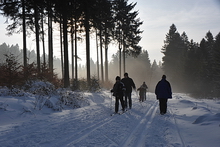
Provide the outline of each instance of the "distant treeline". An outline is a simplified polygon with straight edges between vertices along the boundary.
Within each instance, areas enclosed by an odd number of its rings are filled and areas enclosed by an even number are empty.
[[[156,83],[160,79],[163,72],[161,69],[161,61],[157,64],[155,60],[151,65],[149,58],[148,52],[144,50],[144,51],[141,52],[139,56],[135,58],[130,56],[126,56],[126,70],[129,74],[134,80],[138,88],[144,81],[148,84],[148,86],[152,92]],[[23,64],[23,51],[21,48],[20,50],[18,45],[7,45],[6,43],[2,43],[0,46],[0,64],[4,63],[5,62],[7,57],[6,55],[10,55],[11,54],[15,57],[17,62],[21,65]],[[115,77],[119,75],[119,58],[118,53],[112,56],[113,60],[109,62],[109,82],[112,83],[115,81]],[[62,78],[61,65],[61,60],[58,58],[54,57],[54,70],[55,74],[57,74],[60,79]],[[100,76],[101,78],[101,71],[98,75],[97,70],[97,63],[91,59],[90,63],[92,76],[95,77],[101,81]],[[34,50],[30,51],[28,50],[27,55],[28,53],[28,64],[36,63],[37,57],[36,53]],[[79,78],[82,78],[80,79],[86,78],[86,70],[87,70],[85,65],[80,65],[78,66]],[[71,71],[72,65],[70,64],[69,66]],[[48,58],[46,58],[46,63],[48,63]],[[41,57],[41,61],[43,61],[43,57]],[[123,79],[123,72],[122,75],[120,75]],[[100,64],[98,68],[101,68]],[[69,77],[72,79],[72,76]],[[70,73],[71,76],[71,72]]]
[[[15,58],[15,59],[19,64],[23,65],[23,50],[19,48],[18,44],[14,45],[7,45],[6,43],[2,43],[0,46],[0,64],[6,62],[7,55],[8,55],[12,54]],[[53,58],[54,70],[57,75],[58,73],[58,77],[60,78],[62,77],[61,66],[61,62],[60,58],[58,58],[54,56]],[[36,63],[37,61],[37,55],[35,51],[33,50],[27,50],[27,58],[28,64]],[[85,78],[86,74],[85,76],[86,71],[85,66],[81,65],[78,66],[80,75],[83,75],[79,78]],[[46,65],[48,65],[48,55],[46,55]],[[43,65],[43,56],[41,56],[40,60],[41,59]],[[91,65],[95,64],[96,63],[92,62]],[[94,74],[95,70],[94,72],[92,68],[93,74]],[[70,68],[71,70],[71,65]]]

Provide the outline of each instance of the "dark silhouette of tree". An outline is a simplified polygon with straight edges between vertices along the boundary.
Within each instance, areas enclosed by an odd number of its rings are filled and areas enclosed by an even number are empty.
[[[218,33],[215,38],[215,41],[213,47],[213,61],[214,59],[213,66],[213,90],[216,96],[219,96],[220,94],[219,90],[220,88],[220,33]]]
[[[121,54],[121,49],[123,52],[123,61],[124,67],[123,65],[123,70],[125,73],[125,58],[127,55],[131,55],[136,56],[141,52],[141,47],[137,45],[141,39],[141,38],[139,35],[143,32],[139,30],[140,25],[144,22],[140,22],[140,19],[137,19],[138,11],[136,11],[132,12],[132,11],[136,5],[136,3],[130,3],[129,5],[127,0],[115,0],[114,3],[114,7],[113,5],[115,16],[114,15],[115,29],[115,37],[114,37],[117,41],[119,45],[119,55],[122,55]],[[121,56],[120,56],[119,63],[120,61],[119,65],[121,68]],[[120,73],[121,76],[121,69],[119,69]]]
[[[27,54],[26,39],[26,25],[25,10],[25,0],[22,0],[22,19],[23,33],[23,61],[24,67],[27,67]]]
[[[212,82],[213,84],[214,80],[213,77],[215,73],[213,73],[214,69],[213,64],[214,66],[213,62],[214,64],[214,55],[213,48],[214,42],[214,38],[211,32],[209,31],[208,31],[205,37],[206,41],[206,49],[208,54],[207,55],[208,57],[206,63],[207,61],[206,69],[207,85],[207,89],[209,89],[208,91],[211,93],[213,89],[214,88]]]
[[[111,40],[113,27],[112,10],[111,1],[103,0],[99,0],[97,1],[96,2],[96,11],[94,12],[95,14],[93,27],[94,26],[96,30],[97,28],[97,35],[99,39],[100,54],[101,74],[101,82],[104,83],[104,67],[105,67],[105,80],[109,79],[108,78],[108,56],[107,58],[108,50],[108,44],[109,44]],[[103,57],[103,51],[106,51],[104,52],[105,54],[105,66],[104,66]],[[104,48],[105,50],[102,49]]]
[[[16,30],[18,26],[24,26],[22,27],[23,31],[23,63],[26,68],[27,64],[27,57],[26,38],[26,14],[25,5],[26,1],[24,0],[19,1],[17,0],[13,1],[9,0],[4,0],[4,1],[0,3],[0,9],[3,13],[1,14],[7,18],[6,22],[8,22],[8,19],[13,21],[13,23],[9,25],[8,25],[7,29],[8,33],[8,35],[12,35],[14,33],[18,33],[22,30],[21,29]],[[20,8],[22,8],[21,13],[22,14],[19,14]]]
[[[37,58],[38,72],[40,72],[40,46],[39,42],[40,44],[40,40],[39,35],[40,37],[39,28],[40,30],[39,26],[40,27],[39,23],[39,19],[40,15],[38,14],[40,14],[38,9],[39,5],[37,2],[41,2],[38,0],[39,1],[35,0],[33,1],[34,15],[34,20],[35,28],[36,42],[36,46]]]
[[[53,25],[52,24],[54,16],[53,15],[54,4],[53,1],[49,0],[50,1],[47,1],[46,5],[47,17],[47,21],[48,25],[47,23],[48,31],[48,52],[49,56],[48,54],[48,60],[49,68],[52,72],[53,70],[53,28],[52,30]]]
[[[163,68],[166,75],[168,75],[168,76],[170,80],[173,84],[174,85],[180,88],[181,90],[184,85],[182,85],[183,82],[181,81],[184,81],[184,66],[186,57],[187,45],[189,43],[185,44],[184,41],[187,42],[186,38],[187,38],[185,34],[184,37],[185,35],[184,39],[183,39],[177,31],[176,27],[173,23],[170,27],[169,33],[166,36],[166,40],[164,41],[164,45],[162,49],[162,53],[164,54],[163,61]]]
[[[107,83],[109,79],[108,78],[108,47],[112,39],[114,26],[113,17],[113,13],[112,9],[111,4],[110,2],[106,1],[105,6],[105,17],[104,26],[105,42],[104,40],[105,44],[105,80]],[[106,9],[107,8],[109,9]]]
[[[192,39],[189,43],[188,49],[186,57],[185,66],[185,72],[184,74],[186,75],[185,82],[187,86],[184,87],[186,91],[193,93],[199,90],[198,87],[199,87],[198,82],[200,78],[199,79],[199,74],[201,69],[200,68],[201,63],[200,62],[200,52],[198,43],[195,43]]]
[[[5,54],[6,59],[4,63],[0,64],[0,70],[1,74],[0,79],[1,82],[0,83],[1,86],[6,86],[10,88],[12,88],[12,86],[18,84],[19,82],[19,77],[21,77],[21,72],[18,72],[19,67],[20,69],[20,64],[17,62],[16,57],[12,54]]]
[[[65,1],[60,2],[62,1],[57,1],[55,4],[55,9],[58,15],[56,16],[61,16],[62,18],[63,39],[63,43],[64,59],[64,86],[65,88],[70,86],[69,75],[69,67],[68,50],[68,31],[67,33],[68,26],[68,22],[70,9],[69,5],[68,0],[63,0]]]
[[[200,43],[199,47],[198,58],[200,64],[199,65],[199,70],[198,68],[199,74],[198,72],[197,78],[199,90],[204,89],[202,90],[204,91],[200,92],[202,96],[204,96],[212,93],[213,85],[212,86],[213,80],[213,44],[214,42],[212,34],[209,32],[208,32],[205,37],[205,39],[203,38]]]

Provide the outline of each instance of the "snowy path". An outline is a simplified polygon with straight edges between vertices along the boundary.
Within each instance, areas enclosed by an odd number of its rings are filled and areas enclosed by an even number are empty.
[[[148,110],[147,108],[147,113],[144,115],[138,120],[139,122],[136,127],[135,127],[131,133],[122,144],[119,145],[122,146],[143,146],[142,142],[143,144],[145,139],[144,135],[145,137],[145,132],[147,132],[147,127],[148,129],[155,115],[155,112],[157,108],[156,103],[157,105],[156,101]]]
[[[147,101],[140,103],[135,93],[132,95],[133,105],[132,109],[121,115],[110,116],[114,108],[114,99],[110,107],[111,101],[110,93],[105,91],[99,94],[93,93],[88,93],[84,95],[91,101],[90,106],[69,110],[63,110],[62,112],[44,113],[36,113],[35,115],[27,113],[22,115],[19,113],[11,118],[13,121],[5,125],[0,126],[0,146],[3,147],[9,146],[28,147],[82,147],[80,146],[87,147],[139,147],[190,147],[206,145],[197,138],[195,136],[202,132],[198,129],[201,127],[200,123],[207,124],[202,126],[210,128],[207,123],[198,120],[199,116],[194,115],[188,117],[192,112],[195,113],[202,108],[207,108],[207,103],[200,101],[194,101],[185,99],[178,95],[174,96],[174,100],[169,101],[168,106],[168,113],[163,116],[159,114],[158,106],[158,102],[155,98],[155,94],[149,93],[147,95]],[[209,103],[212,112],[210,113],[219,115],[218,110],[219,103],[212,105]],[[216,146],[220,142],[214,138],[215,144],[213,145],[207,142],[207,145]],[[190,132],[190,128],[194,128],[194,130]],[[187,136],[194,137],[193,139],[188,139],[190,138]],[[218,131],[215,135],[220,135]],[[200,131],[195,132],[196,129]],[[193,123],[194,120],[197,124]],[[187,111],[191,111],[188,114]]]

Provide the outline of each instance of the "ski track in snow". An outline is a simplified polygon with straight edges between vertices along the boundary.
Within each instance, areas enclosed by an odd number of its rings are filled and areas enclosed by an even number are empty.
[[[137,100],[134,100],[132,109],[126,112],[122,115],[117,115],[112,117],[102,118],[95,121],[91,121],[96,117],[90,119],[89,112],[92,111],[96,111],[97,116],[100,115],[101,108],[104,108],[104,106],[97,105],[98,109],[95,107],[94,109],[90,110],[90,108],[80,108],[81,115],[75,115],[71,113],[64,115],[59,116],[59,120],[55,120],[58,118],[55,116],[50,116],[51,120],[49,119],[28,122],[24,122],[21,126],[15,126],[10,129],[14,129],[10,137],[13,139],[8,141],[8,137],[6,136],[1,138],[0,142],[5,141],[12,145],[18,143],[25,146],[47,146],[49,143],[54,142],[53,146],[75,146],[88,145],[87,139],[91,146],[124,146],[122,147],[136,146],[140,147],[145,146],[145,140],[147,140],[147,133],[149,128],[150,128],[156,114],[156,110],[158,109],[158,102],[155,100],[143,107],[144,103],[140,104]],[[84,129],[78,131],[76,125],[74,128],[74,121],[82,121],[81,125],[77,127]],[[125,132],[116,132],[121,129],[115,126],[121,127],[127,123],[127,129],[125,129]],[[130,129],[128,123],[136,124],[135,128]],[[96,142],[95,140],[99,141],[104,139],[107,140],[104,144]],[[114,138],[111,137],[115,135],[108,136],[109,130],[111,130],[111,133],[116,133]],[[124,117],[126,121],[118,122],[119,117]],[[96,139],[89,140],[94,134]],[[31,140],[28,144],[24,141],[28,139]],[[49,138],[52,140],[45,140]],[[132,122],[131,120],[136,120]],[[59,132],[64,132],[60,134]],[[85,122],[82,120],[86,120]],[[7,134],[7,132],[4,133]]]
[[[142,147],[146,146],[144,141],[148,140],[147,135],[148,130],[151,126],[152,121],[153,122],[156,115],[156,112],[158,108],[158,101],[155,100],[151,102],[153,103],[144,107],[143,104],[139,103],[136,100],[136,104],[134,104],[134,108],[124,113],[123,114],[122,116],[118,115],[111,117],[109,117],[100,122],[90,126],[81,131],[75,135],[70,136],[68,140],[72,140],[71,142],[67,141],[63,141],[61,144],[65,142],[70,142],[65,146],[78,146],[78,143],[85,141],[88,138],[94,134],[101,134],[101,136],[105,138],[104,139],[108,140],[109,144],[104,145],[104,144],[101,145],[106,146],[110,146],[127,147],[131,147],[135,146]],[[118,141],[111,137],[109,137],[104,133],[103,128],[109,128],[106,126],[111,126],[111,123],[117,121],[118,117],[123,117],[124,114],[126,118],[130,118],[129,121],[136,117],[138,118],[135,123],[136,123],[136,127],[131,130],[127,130],[128,134],[121,139],[123,140]],[[174,117],[174,115],[170,115],[170,118],[171,117],[169,121],[174,121],[177,137],[181,142],[182,143],[174,144],[174,146],[180,146],[184,147],[186,145],[185,144],[178,129],[178,125]],[[157,117],[162,117],[159,115],[157,115]],[[95,143],[97,147],[97,143],[93,142]],[[74,137],[74,136],[78,136],[79,137]],[[139,114],[141,111],[141,115]],[[114,128],[113,131],[111,132],[114,132]]]
[[[179,129],[177,121],[174,114],[172,110],[172,108],[169,109],[171,114],[172,114],[172,116],[175,126],[176,130],[178,133],[179,139],[181,140],[182,146],[183,147],[185,147],[185,143],[180,131],[180,129]]]
[[[19,118],[24,118],[29,117],[29,120],[21,122],[16,122],[0,127],[0,146],[3,147],[9,146],[28,147],[80,147],[84,146],[88,147],[159,147],[157,146],[166,147],[190,147],[189,142],[186,142],[185,137],[182,131],[183,129],[179,122],[182,116],[178,115],[179,111],[177,107],[172,107],[172,105],[187,105],[187,107],[199,107],[208,112],[207,104],[200,101],[193,101],[174,96],[174,99],[178,99],[180,103],[173,103],[168,101],[168,112],[164,115],[159,115],[158,103],[153,93],[147,94],[147,101],[141,103],[139,102],[136,94],[132,95],[133,104],[132,108],[121,115],[109,116],[114,110],[114,98],[107,96],[110,94],[105,91],[99,97],[97,94],[89,95],[92,101],[93,101],[91,105],[71,110],[63,110],[62,112],[50,113],[44,115],[40,114],[29,114],[31,113],[18,114],[18,116],[14,116],[14,119]],[[214,108],[213,111],[218,112],[218,109]]]
[[[136,146],[141,147],[145,145],[141,143],[144,143],[145,138],[143,137],[145,136],[144,132],[146,132],[149,127],[149,124],[150,126],[155,115],[156,109],[157,111],[157,107],[156,105],[157,103],[156,102],[148,109],[146,114],[142,116],[142,117],[139,121],[139,123],[133,130],[131,133],[122,144],[118,145],[121,146],[127,147],[130,146]],[[136,138],[136,142],[135,140]]]
[[[62,145],[66,143],[68,143],[67,146],[71,145],[73,143],[77,143],[81,141],[87,137],[93,132],[97,130],[106,124],[111,122],[113,120],[110,118],[111,117],[107,118],[97,123],[85,128],[85,129],[82,130],[73,135],[69,136],[68,135],[68,139],[64,139],[61,143],[58,144]]]

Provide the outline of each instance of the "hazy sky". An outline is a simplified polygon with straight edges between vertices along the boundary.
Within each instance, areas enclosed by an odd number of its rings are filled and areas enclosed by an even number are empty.
[[[182,34],[183,31],[185,31],[190,41],[192,38],[195,42],[199,42],[205,37],[206,33],[210,30],[214,37],[220,32],[220,0],[129,0],[129,3],[133,2],[137,2],[135,9],[139,11],[139,18],[144,22],[141,28],[144,31],[142,35],[142,39],[140,44],[144,49],[148,51],[151,62],[155,59],[157,61],[162,60],[162,56],[161,49],[164,44],[165,36],[168,32],[171,25],[175,24],[179,33]],[[0,39],[0,43],[5,42],[10,45],[18,43],[21,49],[22,47],[22,34],[18,35],[14,35],[10,37],[5,36],[5,29],[6,25],[4,24],[5,18],[0,18],[0,33],[1,31]],[[27,47],[33,49],[35,48],[35,43],[32,39],[28,39]],[[115,46],[109,49],[109,60],[111,57],[111,55],[117,51],[117,47]],[[92,47],[91,56],[96,62],[96,51]],[[83,59],[85,56],[85,50],[83,46],[83,50],[79,51],[79,56]],[[59,49],[57,49],[54,54],[58,57],[60,56]],[[58,47],[59,42],[56,38],[57,42],[54,47]]]
[[[210,30],[215,37],[220,31],[220,0],[153,0],[132,0],[133,2],[137,2],[136,9],[139,10],[139,15],[141,19],[145,22],[141,27],[144,31],[142,40],[140,44],[144,49],[148,50],[151,61],[155,60],[161,60],[162,56],[161,49],[164,44],[165,36],[168,32],[171,25],[175,24],[179,33],[182,34],[183,31],[185,31],[190,41],[192,38],[195,42],[199,42],[205,37],[206,33]]]

